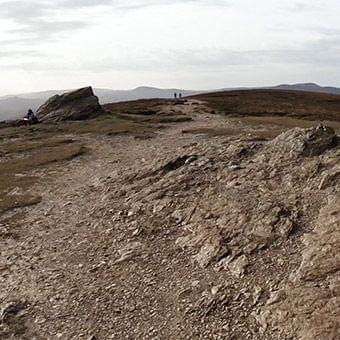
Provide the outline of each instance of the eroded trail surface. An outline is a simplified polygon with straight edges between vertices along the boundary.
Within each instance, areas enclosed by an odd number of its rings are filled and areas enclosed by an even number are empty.
[[[246,128],[239,122],[210,114],[200,102],[190,101],[174,108],[193,118],[192,122],[181,122],[158,129],[155,135],[76,136],[90,151],[71,161],[39,170],[44,180],[32,189],[42,193],[42,203],[18,211],[24,213],[20,219],[15,218],[17,210],[8,212],[1,217],[3,229],[13,233],[1,233],[0,284],[0,339],[292,339],[338,339],[340,307],[339,211],[340,147],[333,130],[324,127],[288,130],[271,141],[263,137],[269,131],[259,128]],[[203,129],[229,131],[225,134],[191,133]]]

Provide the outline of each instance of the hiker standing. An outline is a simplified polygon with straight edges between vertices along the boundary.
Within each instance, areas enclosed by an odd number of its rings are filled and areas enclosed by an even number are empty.
[[[177,99],[177,93],[174,93],[174,98]]]

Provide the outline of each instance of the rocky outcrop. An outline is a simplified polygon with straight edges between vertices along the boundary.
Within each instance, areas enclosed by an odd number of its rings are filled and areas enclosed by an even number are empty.
[[[61,95],[56,95],[52,97],[38,109],[37,114],[38,119],[43,122],[52,123],[61,121],[84,120],[94,118],[103,113],[104,112],[99,103],[98,98],[94,93],[91,87],[86,87]]]
[[[239,139],[234,137],[209,139],[202,136],[176,153],[169,155],[154,167],[148,164],[144,170],[125,174],[128,180],[112,181],[110,195],[115,198],[121,195],[125,203],[118,208],[124,212],[117,220],[123,225],[138,225],[137,234],[141,230],[150,236],[167,229],[180,253],[189,255],[194,267],[194,273],[200,272],[207,280],[214,281],[213,290],[219,293],[204,293],[193,301],[188,308],[189,314],[204,309],[210,314],[212,309],[220,311],[214,320],[228,320],[228,339],[232,333],[235,339],[301,339],[305,340],[338,339],[339,293],[339,198],[327,202],[329,197],[339,197],[339,170],[340,150],[337,136],[332,128],[320,126],[308,129],[295,128],[285,132],[268,142]],[[245,333],[245,329],[252,329],[252,334]],[[154,223],[151,233],[149,223]]]
[[[271,152],[275,151],[281,153],[283,157],[287,157],[287,154],[293,157],[300,157],[298,156],[311,157],[316,156],[321,154],[325,151],[335,146],[338,140],[334,130],[331,128],[321,125],[308,129],[296,128],[286,131],[269,143],[267,147]]]
[[[327,206],[322,209],[312,234],[307,234],[304,238],[305,249],[302,254],[302,262],[297,271],[292,273],[289,280],[283,289],[274,293],[277,298],[269,300],[268,305],[262,315],[262,323],[265,329],[269,323],[274,324],[296,339],[307,340],[339,339],[340,333],[339,317],[340,313],[340,239],[340,194],[332,198]]]

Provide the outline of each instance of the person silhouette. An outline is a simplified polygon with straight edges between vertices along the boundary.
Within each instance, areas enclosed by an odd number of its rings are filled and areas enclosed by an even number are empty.
[[[174,93],[174,98],[177,99],[177,93]]]
[[[24,120],[28,122],[31,126],[31,124],[36,124],[38,123],[38,119],[37,118],[31,109],[30,108],[24,117]]]
[[[25,118],[29,120],[32,120],[34,117],[35,116],[32,110],[30,108],[24,117]]]
[[[180,99],[182,99],[182,93],[180,93],[179,96]]]

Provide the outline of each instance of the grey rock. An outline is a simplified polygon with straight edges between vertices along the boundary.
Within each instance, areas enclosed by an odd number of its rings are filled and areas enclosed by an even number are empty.
[[[319,185],[319,188],[320,190],[325,189],[332,186],[336,186],[340,180],[340,165],[336,165],[333,169],[326,171]]]
[[[115,262],[115,264],[117,264],[133,259],[133,258],[138,256],[141,255],[144,249],[144,245],[142,243],[138,242],[132,242],[127,244],[118,251],[118,252],[120,256]]]
[[[319,155],[335,146],[338,142],[338,140],[334,130],[330,127],[326,127],[320,124],[319,126],[308,129],[297,128],[291,129],[281,134],[271,142],[269,144],[269,148],[277,149],[278,152],[283,155],[312,157]]]
[[[233,275],[237,276],[235,277],[240,277],[244,276],[245,272],[245,268],[249,265],[249,262],[246,256],[244,255],[242,255],[235,260],[233,261],[229,264],[229,268]]]
[[[61,121],[84,120],[94,118],[98,116],[104,112],[100,105],[97,97],[95,96],[91,87],[85,87],[72,92],[66,93],[62,95],[56,95],[52,97],[44,104],[39,108],[36,115],[41,122],[53,123]]]

